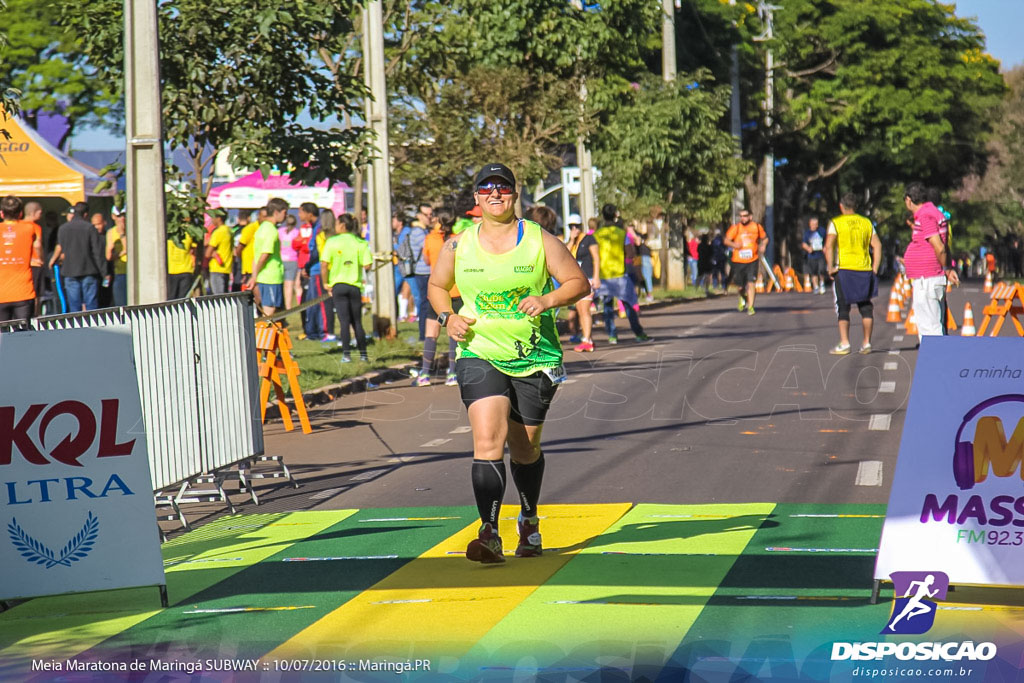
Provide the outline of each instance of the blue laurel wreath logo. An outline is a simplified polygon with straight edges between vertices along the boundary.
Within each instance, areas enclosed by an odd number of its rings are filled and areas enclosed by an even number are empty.
[[[23,558],[30,562],[43,566],[47,569],[60,565],[70,567],[72,563],[85,558],[93,548],[98,537],[99,525],[98,519],[90,511],[82,528],[64,547],[58,556],[56,552],[28,534],[17,522],[16,518],[12,518],[8,526],[8,533],[13,544]]]

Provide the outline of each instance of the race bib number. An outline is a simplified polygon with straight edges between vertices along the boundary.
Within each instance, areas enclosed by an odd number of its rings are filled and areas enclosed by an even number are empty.
[[[746,249],[739,249],[739,258],[747,260],[752,259],[753,255],[753,250],[748,248]]]
[[[556,385],[565,382],[567,378],[567,373],[563,364],[555,368],[548,368],[541,371],[549,378],[549,380]]]

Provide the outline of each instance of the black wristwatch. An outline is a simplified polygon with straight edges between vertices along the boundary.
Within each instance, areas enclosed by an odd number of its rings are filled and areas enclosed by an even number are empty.
[[[446,327],[447,322],[450,317],[454,313],[449,311],[450,312],[443,312],[438,315],[438,322],[441,327]]]

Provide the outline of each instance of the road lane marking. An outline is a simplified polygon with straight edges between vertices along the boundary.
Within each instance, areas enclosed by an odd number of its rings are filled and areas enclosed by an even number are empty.
[[[886,371],[891,371],[898,370],[899,364],[895,362],[886,362],[882,368]]]
[[[883,461],[873,460],[867,461],[860,461],[855,481],[855,485],[860,486],[881,486],[883,479]]]
[[[902,335],[896,335],[892,338],[894,342],[900,342],[904,340],[904,336]]]
[[[438,438],[421,445],[420,448],[427,448],[436,447],[444,444],[452,440],[448,438]]]
[[[884,381],[880,383],[878,391],[880,393],[894,393],[896,388],[896,381]]]
[[[472,426],[460,426],[448,432],[451,434],[457,434],[468,433],[472,431]]]
[[[891,422],[891,414],[875,414],[870,416],[868,429],[872,431],[885,431],[889,430]]]
[[[877,548],[872,549],[864,548],[810,548],[788,547],[766,547],[765,550],[769,552],[798,552],[821,553],[849,553],[853,552],[874,553],[878,552]]]
[[[901,351],[900,349],[892,349],[888,351],[888,355],[898,355],[902,352]]]

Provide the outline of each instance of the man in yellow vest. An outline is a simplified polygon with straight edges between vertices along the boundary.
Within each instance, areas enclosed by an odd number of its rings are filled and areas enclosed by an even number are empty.
[[[863,337],[860,354],[871,353],[871,338],[873,322],[873,309],[872,298],[878,294],[877,276],[882,254],[882,245],[870,220],[856,213],[859,201],[853,193],[845,193],[840,200],[841,215],[832,219],[828,226],[824,249],[828,272],[833,276],[840,343],[829,351],[834,355],[848,355],[851,350],[849,336],[851,304],[857,304],[862,317]]]

